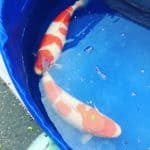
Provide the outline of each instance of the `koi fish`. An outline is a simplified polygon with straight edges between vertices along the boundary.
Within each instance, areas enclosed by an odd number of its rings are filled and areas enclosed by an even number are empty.
[[[119,125],[114,121],[103,114],[96,109],[86,104],[75,98],[62,89],[56,84],[51,75],[47,72],[45,72],[42,78],[42,82],[46,96],[52,106],[52,107],[63,119],[74,127],[90,135],[92,135],[100,137],[111,138],[118,137],[121,133],[121,129]]]
[[[44,72],[56,61],[60,54],[63,48],[65,43],[69,25],[71,18],[75,11],[80,7],[84,6],[87,2],[87,0],[78,0],[72,5],[67,8],[56,17],[52,23],[51,23],[42,40],[39,48],[35,65],[34,69],[36,73],[37,74],[41,75]]]

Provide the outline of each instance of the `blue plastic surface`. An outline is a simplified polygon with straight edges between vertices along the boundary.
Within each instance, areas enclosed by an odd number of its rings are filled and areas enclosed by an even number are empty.
[[[118,122],[122,128],[122,135],[118,139],[110,140],[102,140],[104,146],[103,150],[110,149],[117,149],[122,150],[126,149],[131,150],[136,149],[138,150],[150,148],[150,122],[149,118],[150,110],[149,103],[150,91],[150,45],[149,41],[150,37],[150,30],[136,24],[119,16],[107,8],[104,3],[98,0],[92,0],[91,4],[85,8],[81,9],[77,12],[72,20],[69,31],[68,40],[67,44],[64,49],[64,52],[57,63],[62,64],[62,69],[53,68],[52,73],[58,84],[67,91],[85,102],[90,102],[103,112]],[[39,124],[54,141],[63,149],[69,149],[69,143],[65,143],[50,120],[41,102],[39,88],[38,89],[39,78],[34,74],[33,67],[38,46],[43,34],[54,17],[74,1],[68,0],[64,1],[56,0],[22,0],[18,2],[14,0],[5,0],[3,1],[1,18],[3,27],[3,33],[1,47],[1,51],[8,69],[10,75],[20,95],[28,109]],[[113,146],[107,147],[107,141],[111,142]]]

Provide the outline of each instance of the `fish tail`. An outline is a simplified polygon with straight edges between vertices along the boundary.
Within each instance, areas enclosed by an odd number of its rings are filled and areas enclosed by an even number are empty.
[[[83,7],[87,5],[89,0],[79,0],[77,1],[76,1],[74,6],[77,8]]]

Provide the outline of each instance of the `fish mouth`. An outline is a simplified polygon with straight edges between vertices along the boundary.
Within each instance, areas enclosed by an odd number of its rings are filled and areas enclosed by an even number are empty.
[[[112,138],[116,138],[121,135],[121,131],[122,133],[120,126],[116,123],[115,122],[116,130],[113,136],[112,137]]]
[[[34,70],[37,75],[42,75],[43,71],[40,69],[36,67],[35,66]]]

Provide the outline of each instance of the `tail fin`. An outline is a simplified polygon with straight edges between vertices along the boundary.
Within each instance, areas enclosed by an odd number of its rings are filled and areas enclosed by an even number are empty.
[[[89,0],[79,0],[75,2],[75,4],[77,8],[86,6],[87,5]]]

